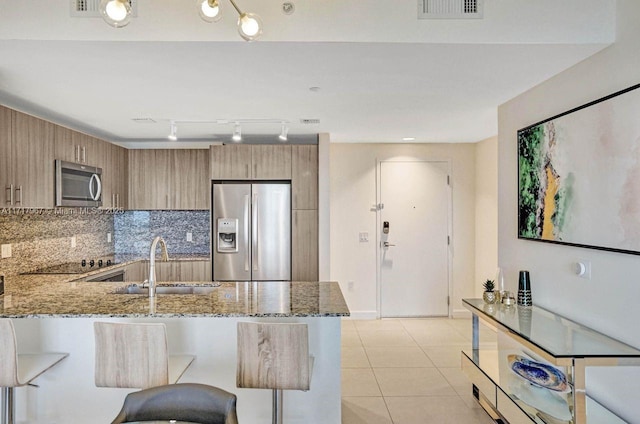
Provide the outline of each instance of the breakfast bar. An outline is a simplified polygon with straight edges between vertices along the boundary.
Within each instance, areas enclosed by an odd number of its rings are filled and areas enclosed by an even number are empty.
[[[36,351],[69,352],[67,359],[35,381],[39,387],[24,387],[16,389],[16,417],[18,423],[65,423],[110,422],[118,412],[126,395],[131,389],[99,388],[94,385],[94,345],[93,322],[98,321],[121,322],[161,322],[166,324],[170,354],[193,354],[197,357],[179,381],[213,385],[236,394],[239,421],[251,423],[269,422],[271,415],[271,392],[266,390],[236,388],[236,369],[237,323],[241,321],[307,323],[309,330],[309,352],[315,358],[309,392],[284,391],[284,419],[290,423],[340,423],[340,318],[349,312],[338,284],[334,282],[158,282],[158,287],[195,287],[194,294],[159,294],[153,299],[147,295],[126,293],[127,282],[99,282],[71,281],[68,275],[19,275],[7,279],[4,296],[0,296],[0,317],[13,318],[19,349],[24,352]]]

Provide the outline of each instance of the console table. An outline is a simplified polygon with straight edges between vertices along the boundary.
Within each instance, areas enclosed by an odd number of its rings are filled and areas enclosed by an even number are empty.
[[[616,424],[625,422],[586,394],[585,368],[593,366],[640,366],[640,350],[630,346],[545,309],[535,306],[530,307],[498,305],[488,305],[481,299],[463,299],[463,306],[472,313],[472,349],[462,351],[462,369],[473,384],[474,395],[484,409],[496,420],[505,420],[512,424],[548,423],[593,424],[599,423]],[[479,320],[496,330],[498,343],[483,341]]]

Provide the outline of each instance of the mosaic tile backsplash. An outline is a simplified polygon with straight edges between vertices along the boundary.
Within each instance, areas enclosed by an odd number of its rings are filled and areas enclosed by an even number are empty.
[[[115,254],[135,254],[148,255],[151,242],[155,236],[160,236],[164,238],[170,256],[178,254],[210,255],[210,212],[201,210],[187,211],[154,210],[144,211],[126,211],[114,216],[115,240]],[[192,242],[187,241],[187,233],[192,233]]]
[[[0,274],[11,275],[32,271],[42,267],[104,256],[114,253],[113,237],[111,242],[107,242],[107,234],[114,236],[114,217],[111,213],[97,209],[61,209],[41,210],[35,213],[26,213],[19,209],[3,209],[0,214],[0,244],[11,244],[12,257],[0,259]],[[72,237],[75,237],[75,247],[72,247]]]

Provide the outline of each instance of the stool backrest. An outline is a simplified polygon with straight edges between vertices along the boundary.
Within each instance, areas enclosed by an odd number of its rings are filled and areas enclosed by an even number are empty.
[[[94,322],[95,342],[95,386],[100,387],[147,388],[169,384],[168,367],[168,349],[165,324],[159,323],[124,323]]]
[[[0,319],[0,387],[16,387],[21,385],[18,380],[17,365],[17,350],[14,326],[10,319]]]
[[[236,412],[236,396],[216,387],[200,384],[187,383],[156,387],[128,394],[125,400],[121,411],[112,424],[117,424],[136,421],[176,420],[204,424],[238,424]]]
[[[238,388],[253,388],[295,390],[309,390],[310,382],[310,363],[308,343],[308,328],[306,324],[290,323],[261,323],[239,322],[237,339],[238,347],[237,379],[236,383]]]

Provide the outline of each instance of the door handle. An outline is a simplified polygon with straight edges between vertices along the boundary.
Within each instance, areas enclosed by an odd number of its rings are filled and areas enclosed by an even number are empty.
[[[392,247],[396,246],[395,244],[391,244],[391,243],[385,241],[384,243],[383,241],[383,247],[388,248],[388,247]]]
[[[253,270],[256,271],[259,269],[259,249],[258,242],[259,244],[258,225],[259,225],[258,218],[258,194],[254,192],[253,196],[252,215],[252,256]]]
[[[245,256],[245,263],[244,267],[246,272],[250,271],[249,266],[249,258],[251,253],[250,249],[249,238],[249,228],[250,230],[249,221],[249,210],[250,206],[249,195],[244,195],[245,200],[244,209],[244,234]]]

